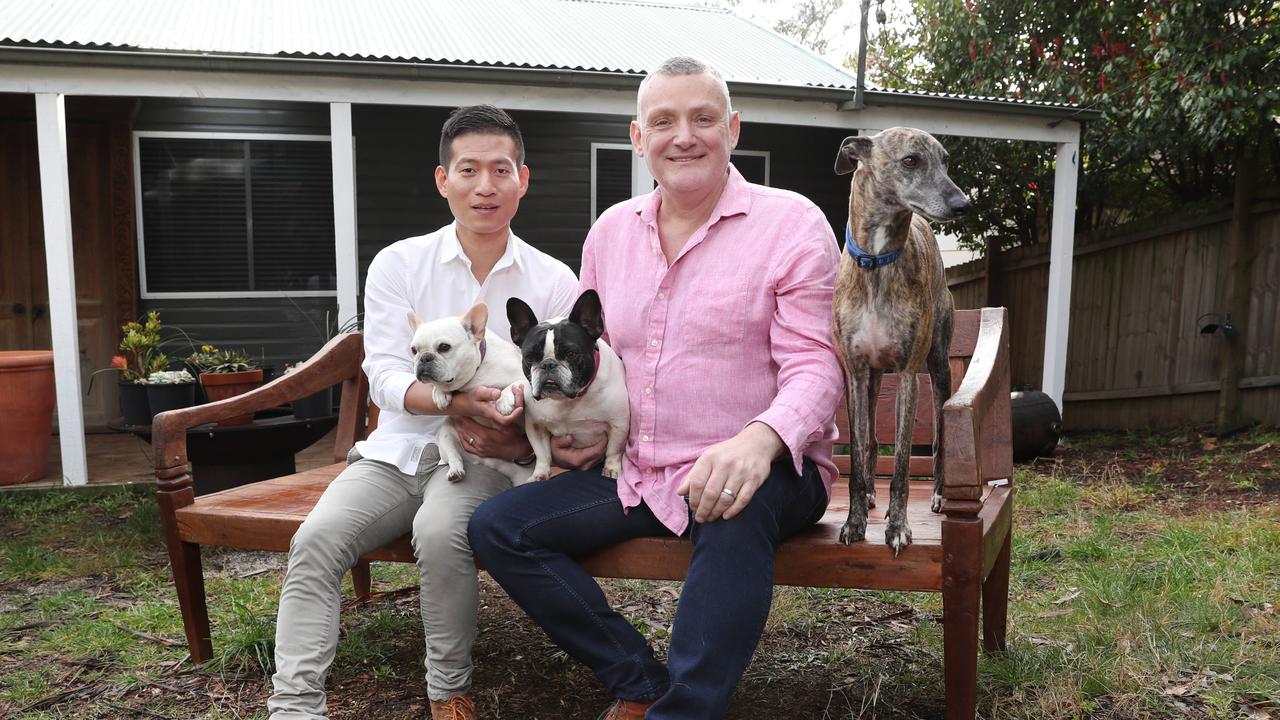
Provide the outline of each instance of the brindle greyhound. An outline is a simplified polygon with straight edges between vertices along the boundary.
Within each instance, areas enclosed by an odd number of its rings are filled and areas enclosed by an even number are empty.
[[[868,507],[875,507],[874,479],[878,445],[875,435],[876,402],[883,373],[888,369],[898,374],[895,463],[890,489],[886,542],[897,554],[911,543],[911,531],[906,519],[907,477],[917,403],[916,374],[926,365],[932,381],[935,416],[935,458],[942,458],[942,405],[952,389],[948,355],[955,307],[946,282],[940,252],[927,219],[943,223],[967,212],[971,203],[947,175],[948,153],[932,135],[912,128],[890,128],[874,136],[852,136],[843,141],[835,163],[836,174],[848,174],[861,162],[852,179],[846,247],[836,281],[833,318],[836,349],[846,372],[851,441],[850,511],[839,538],[845,544],[864,540]],[[932,511],[940,512],[942,485],[941,462],[935,461]],[[866,452],[859,462],[858,449]]]

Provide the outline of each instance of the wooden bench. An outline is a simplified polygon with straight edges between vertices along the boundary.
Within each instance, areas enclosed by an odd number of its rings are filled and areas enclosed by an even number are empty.
[[[777,552],[775,582],[788,585],[935,592],[943,593],[946,718],[972,720],[975,714],[979,607],[982,611],[983,647],[989,651],[1004,649],[1012,507],[1007,313],[1003,308],[958,311],[950,356],[957,390],[945,406],[944,513],[929,512],[933,457],[914,456],[908,513],[915,543],[896,557],[883,542],[887,478],[878,485],[879,508],[872,511],[866,542],[844,547],[836,541],[848,509],[847,477],[838,480],[827,512],[820,524],[788,540]],[[159,505],[191,657],[196,664],[210,659],[212,650],[200,556],[200,545],[286,552],[293,534],[330,481],[341,471],[346,453],[368,428],[368,384],[360,368],[363,352],[361,336],[351,333],[335,338],[297,371],[240,397],[161,414],[152,426]],[[341,382],[342,394],[333,465],[194,497],[186,448],[186,429],[224,417],[266,409]],[[680,537],[631,540],[584,559],[585,566],[598,577],[683,580],[689,564],[690,544]],[[356,592],[363,596],[370,591],[369,560],[414,562],[407,536],[361,559],[352,570]],[[878,405],[877,434],[881,441],[892,443],[896,377],[885,376]],[[921,402],[912,444],[932,444],[932,403]],[[880,457],[877,474],[891,473],[892,457]],[[837,466],[848,476],[849,456],[836,456]],[[927,376],[921,376],[921,398],[930,398]],[[847,429],[843,408],[838,425]]]

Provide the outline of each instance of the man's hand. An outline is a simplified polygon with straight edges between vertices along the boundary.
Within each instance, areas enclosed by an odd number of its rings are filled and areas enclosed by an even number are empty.
[[[477,456],[509,460],[528,456],[533,450],[525,436],[523,420],[523,392],[520,386],[514,387],[515,409],[510,415],[503,415],[495,408],[502,391],[496,388],[482,386],[466,392],[455,394],[450,409],[454,415],[451,419],[458,431],[466,451]],[[474,418],[485,418],[495,424],[497,428],[478,423]]]
[[[552,439],[552,463],[560,468],[583,470],[589,469],[599,463],[604,456],[607,443],[607,435],[594,445],[581,448],[572,448],[573,440],[572,434]]]
[[[680,495],[687,495],[696,521],[702,523],[720,519],[730,519],[742,511],[749,503],[754,494],[767,478],[773,461],[786,447],[772,427],[760,422],[753,422],[732,438],[712,446],[701,455],[676,492]]]
[[[503,391],[498,388],[481,386],[468,391],[455,393],[448,409],[450,415],[485,418],[500,426],[514,426],[523,429],[523,388],[518,384],[513,390],[516,399],[515,410],[509,415],[504,415],[496,409],[497,401]]]

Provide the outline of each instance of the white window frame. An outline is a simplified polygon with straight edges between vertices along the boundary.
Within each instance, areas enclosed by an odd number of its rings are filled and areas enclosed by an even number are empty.
[[[741,156],[764,157],[764,186],[771,186],[771,176],[770,172],[771,160],[771,151],[747,150],[742,150],[734,149],[731,154],[731,161],[733,156]]]
[[[611,143],[591,142],[590,147],[590,206],[589,211],[591,224],[594,224],[597,218],[597,171],[598,155],[597,150],[624,150],[634,154],[634,147],[629,143]],[[634,155],[632,159],[633,165],[635,161]]]
[[[317,297],[337,297],[337,290],[263,291],[152,292],[148,290],[144,235],[140,156],[140,138],[212,139],[219,140],[267,140],[319,142],[332,143],[329,135],[219,132],[160,131],[133,131],[133,149],[135,197],[135,209],[140,295],[141,299],[203,299],[226,298]],[[334,253],[334,247],[330,245],[330,251]]]

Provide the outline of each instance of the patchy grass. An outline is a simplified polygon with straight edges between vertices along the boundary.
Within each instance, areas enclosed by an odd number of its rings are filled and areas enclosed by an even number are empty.
[[[1072,438],[1059,459],[1018,469],[1008,652],[980,659],[980,716],[1002,720],[1208,718],[1280,719],[1280,433],[1256,431],[1219,442],[1190,433],[1081,436]],[[276,607],[284,559],[278,555],[209,550],[204,556],[216,659],[200,669],[190,666],[152,494],[144,488],[0,494],[0,718],[263,718],[270,688]],[[941,604],[939,595],[779,587],[761,646],[735,696],[730,718],[938,718],[942,715]],[[416,570],[410,565],[374,564],[375,600],[344,605],[338,652],[328,684],[333,718],[426,717]],[[552,645],[491,581],[484,577],[474,690],[484,718],[592,718],[609,699],[588,672]],[[607,580],[607,595],[665,656],[680,584]]]

